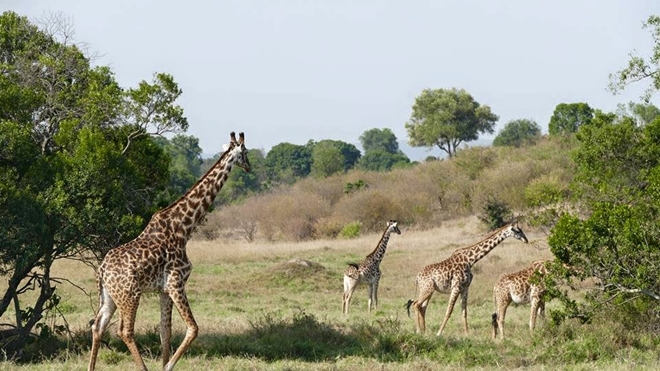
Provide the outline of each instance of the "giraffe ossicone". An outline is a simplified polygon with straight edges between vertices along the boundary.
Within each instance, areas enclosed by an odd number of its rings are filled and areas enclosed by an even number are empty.
[[[364,283],[368,284],[368,312],[377,308],[378,300],[377,292],[378,292],[379,281],[381,277],[380,264],[385,254],[390,235],[393,232],[401,234],[398,224],[396,220],[391,220],[387,222],[387,226],[375,249],[364,260],[358,264],[354,263],[349,263],[349,267],[345,271],[343,282],[344,290],[342,300],[342,310],[343,314],[348,314],[350,304],[353,293],[359,284]]]
[[[437,335],[441,335],[452,313],[455,304],[460,295],[465,334],[468,334],[467,307],[468,292],[473,276],[471,270],[472,266],[508,237],[513,237],[528,244],[528,239],[515,221],[495,231],[483,240],[473,245],[458,249],[448,258],[440,262],[426,266],[417,274],[415,282],[418,294],[416,300],[410,300],[405,304],[409,317],[411,308],[415,313],[416,332],[421,333],[425,331],[425,315],[430,300],[435,291],[450,294],[446,313]]]
[[[204,217],[216,196],[226,181],[234,165],[250,171],[248,152],[244,144],[244,133],[239,133],[238,141],[233,131],[230,135],[230,144],[214,165],[180,198],[167,207],[155,213],[141,234],[134,239],[109,251],[98,268],[97,277],[99,308],[92,325],[92,345],[88,370],[94,370],[102,337],[115,311],[119,308],[120,316],[118,334],[127,346],[135,362],[141,370],[147,370],[134,337],[135,318],[141,295],[148,292],[160,292],[161,319],[160,324],[160,335],[162,348],[163,370],[170,371],[198,335],[198,326],[191,311],[185,290],[185,284],[192,270],[192,265],[186,254],[186,244],[195,228]],[[177,309],[186,325],[187,329],[184,339],[170,358],[171,320],[173,306]]]

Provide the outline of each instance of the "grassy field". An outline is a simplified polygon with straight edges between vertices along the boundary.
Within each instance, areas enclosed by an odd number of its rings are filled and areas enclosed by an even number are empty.
[[[484,238],[487,232],[475,217],[445,223],[432,230],[417,231],[401,226],[402,234],[392,236],[381,267],[383,274],[380,285],[378,310],[368,316],[366,308],[366,287],[359,287],[354,296],[349,316],[341,315],[342,277],[347,263],[361,260],[376,247],[381,234],[372,234],[351,240],[322,240],[300,243],[254,243],[192,240],[187,250],[195,268],[186,288],[201,334],[177,366],[179,370],[449,370],[460,368],[484,369],[577,370],[651,370],[659,368],[657,340],[629,336],[610,324],[552,326],[541,320],[534,335],[528,331],[529,307],[509,307],[507,319],[507,340],[495,342],[491,340],[492,287],[501,274],[520,269],[535,259],[552,258],[543,233],[523,228],[531,243],[526,244],[514,239],[507,240],[475,265],[468,307],[469,335],[464,336],[458,304],[442,337],[435,336],[446,308],[447,295],[435,293],[427,313],[427,334],[414,334],[414,321],[408,318],[403,304],[415,296],[414,276],[423,266],[444,259],[456,248],[472,244]],[[70,350],[59,351],[52,360],[23,365],[8,362],[0,363],[0,370],[84,370],[88,361],[90,338],[88,324],[96,309],[97,301],[93,269],[75,262],[59,262],[52,275],[66,278],[87,291],[88,295],[66,283],[57,288],[64,302],[59,306],[75,336]],[[150,369],[161,369],[160,344],[158,336],[159,300],[154,295],[143,297],[136,324],[137,340]],[[115,335],[118,315],[116,313],[107,335],[108,345],[101,348],[98,370],[135,370],[132,359],[120,339]],[[178,345],[186,329],[176,312],[174,318],[174,346]],[[38,344],[34,346],[60,348],[58,344]],[[300,259],[312,262],[309,266],[300,264]],[[558,304],[550,302],[547,307],[551,311]],[[54,318],[48,320],[62,324],[62,318]]]

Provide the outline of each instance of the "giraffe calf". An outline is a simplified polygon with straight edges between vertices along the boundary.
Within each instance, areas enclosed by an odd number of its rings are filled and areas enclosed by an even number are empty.
[[[529,326],[531,331],[535,327],[537,315],[544,317],[545,313],[545,303],[543,299],[543,294],[545,290],[542,284],[534,284],[529,281],[538,273],[542,276],[548,273],[546,265],[550,260],[538,260],[533,262],[527,267],[519,271],[502,275],[498,280],[494,288],[494,299],[496,310],[492,315],[492,327],[493,329],[492,338],[496,339],[499,331],[500,338],[504,339],[504,322],[508,306],[513,302],[517,304],[531,303],[531,310]]]

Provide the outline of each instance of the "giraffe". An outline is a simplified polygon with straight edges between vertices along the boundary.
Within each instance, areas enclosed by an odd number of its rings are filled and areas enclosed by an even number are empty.
[[[517,304],[522,304],[531,302],[531,310],[529,326],[531,331],[535,327],[537,315],[544,317],[545,313],[545,303],[543,298],[544,290],[542,282],[536,284],[531,282],[532,277],[538,274],[541,277],[547,275],[547,265],[551,260],[537,260],[532,262],[529,266],[519,271],[502,275],[498,280],[493,290],[496,312],[492,314],[492,325],[493,329],[492,338],[496,340],[499,329],[500,338],[504,339],[504,322],[508,306],[513,302]]]
[[[518,222],[513,222],[495,231],[485,239],[473,245],[459,249],[453,252],[451,256],[440,262],[426,266],[417,274],[415,282],[419,293],[416,300],[409,300],[405,306],[410,317],[410,308],[412,307],[416,314],[416,332],[421,333],[425,331],[425,314],[430,300],[435,291],[449,294],[448,307],[443,321],[437,335],[441,335],[452,313],[455,304],[459,296],[461,297],[461,306],[465,333],[468,334],[467,309],[468,290],[473,277],[471,267],[504,240],[509,237],[513,237],[527,243],[528,241],[524,233],[518,226]]]
[[[160,332],[164,370],[171,371],[177,362],[198,334],[198,326],[193,316],[185,291],[185,284],[192,270],[191,263],[186,254],[186,244],[195,228],[204,217],[215,197],[227,179],[234,164],[249,172],[250,167],[244,142],[244,134],[240,132],[238,142],[233,131],[230,135],[230,144],[225,147],[225,151],[214,165],[180,198],[169,206],[155,213],[141,234],[134,239],[109,251],[98,268],[97,283],[99,294],[99,308],[92,325],[92,346],[88,370],[94,370],[102,335],[116,310],[120,311],[118,335],[126,344],[135,362],[142,371],[147,369],[138,349],[134,336],[134,328],[137,309],[142,293],[159,292],[161,309]],[[170,359],[171,319],[173,305],[177,309],[187,327],[184,339]]]
[[[379,282],[381,275],[380,267],[379,266],[385,254],[390,235],[393,232],[401,234],[396,220],[390,220],[376,248],[359,264],[350,263],[344,274],[343,313],[348,314],[350,302],[354,291],[360,283],[368,283],[368,313],[371,313],[372,308],[377,309],[377,294]]]

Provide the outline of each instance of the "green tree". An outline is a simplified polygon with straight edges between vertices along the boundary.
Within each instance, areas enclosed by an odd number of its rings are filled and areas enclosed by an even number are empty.
[[[365,154],[371,151],[378,150],[393,154],[399,153],[399,145],[395,134],[388,128],[381,129],[373,128],[364,132],[359,138],[360,141]]]
[[[353,168],[357,163],[361,157],[361,153],[355,145],[338,140],[325,139],[318,142],[315,142],[311,140],[307,143],[307,147],[311,149],[312,153],[313,153],[314,148],[320,145],[323,146],[332,146],[338,149],[341,153],[342,157],[337,159],[344,159],[341,167],[343,171],[347,171]]]
[[[267,171],[269,180],[274,183],[280,183],[291,184],[300,179],[310,174],[312,161],[311,154],[311,148],[308,146],[297,145],[285,142],[273,146],[266,156],[265,160],[265,164]]]
[[[409,166],[411,163],[408,157],[401,153],[392,153],[381,150],[371,150],[361,157],[358,168],[369,171],[388,171],[395,167],[402,167]]]
[[[548,128],[550,136],[574,133],[583,125],[589,123],[593,117],[595,111],[586,103],[562,103],[557,105],[550,120]]]
[[[461,143],[477,140],[480,133],[494,133],[493,127],[498,118],[491,110],[489,106],[479,104],[469,93],[462,89],[451,88],[453,89],[426,89],[416,98],[410,119],[405,125],[408,133],[410,145],[417,147],[421,146],[430,147],[436,146],[447,153],[450,157],[454,156],[458,147]]]
[[[147,94],[136,101],[134,91],[120,88],[108,66],[91,67],[89,61],[67,37],[59,39],[41,31],[26,19],[12,12],[4,12],[0,17],[0,160],[0,260],[0,272],[8,281],[0,300],[0,316],[4,316],[11,303],[15,313],[15,327],[0,330],[3,353],[9,357],[25,347],[37,327],[43,336],[55,331],[42,322],[45,314],[59,304],[55,282],[62,282],[51,276],[51,267],[56,260],[66,258],[82,259],[94,266],[95,260],[87,260],[90,255],[100,258],[107,250],[136,236],[154,211],[154,199],[167,183],[169,158],[151,138],[167,120],[169,131],[176,132],[186,128],[180,108],[171,101],[158,107],[155,112],[170,112],[170,117],[139,113],[151,111],[158,95]],[[151,90],[145,82],[139,89]],[[36,295],[24,295],[30,291],[36,291]]]
[[[540,126],[533,120],[527,119],[516,119],[508,122],[505,126],[495,138],[493,142],[493,146],[508,146],[519,147],[526,144],[533,144],[540,138],[541,134]]]
[[[610,310],[613,314],[615,305],[631,315],[624,323],[637,327],[645,321],[660,321],[657,313],[650,310],[660,302],[660,206],[660,119],[645,126],[638,126],[633,118],[597,112],[590,125],[582,126],[576,135],[580,145],[574,154],[577,169],[573,185],[577,204],[583,207],[573,214],[565,214],[560,218],[549,239],[552,252],[561,262],[577,268],[576,273],[583,277],[596,277],[602,289],[587,296],[587,304],[581,307],[564,297],[571,315],[587,319],[597,311]]]
[[[618,107],[617,112],[619,116],[626,117],[626,116],[631,117],[635,119],[638,125],[646,125],[652,122],[657,118],[660,117],[660,109],[654,105],[650,103],[642,103],[630,102],[626,105],[620,104]]]
[[[311,175],[321,179],[344,171],[345,158],[340,149],[333,143],[329,141],[322,141],[314,146],[312,152],[312,158]]]
[[[613,74],[610,75],[610,82],[609,87],[612,92],[616,94],[622,91],[630,84],[645,80],[650,81],[650,85],[646,90],[642,97],[645,102],[648,102],[653,94],[660,89],[660,16],[652,15],[646,21],[643,25],[643,29],[649,29],[653,40],[653,46],[651,56],[645,58],[632,53],[627,66]]]
[[[189,189],[199,178],[202,175],[201,168],[203,161],[201,155],[203,150],[199,146],[199,141],[197,137],[178,134],[170,140],[164,137],[154,137],[155,140],[171,158],[169,169],[170,175],[170,181],[166,190],[159,195],[157,204],[164,207],[177,199]]]

